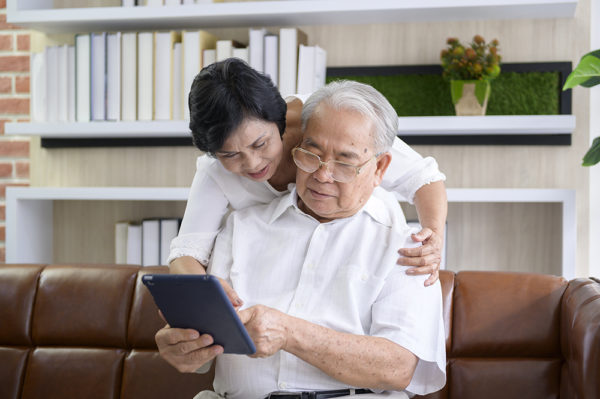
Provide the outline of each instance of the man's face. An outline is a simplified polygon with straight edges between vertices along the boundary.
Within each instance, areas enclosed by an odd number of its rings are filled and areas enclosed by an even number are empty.
[[[320,104],[308,122],[300,147],[319,156],[322,162],[334,160],[358,166],[366,164],[352,182],[342,183],[333,180],[326,166],[322,166],[313,173],[308,173],[298,168],[296,177],[297,191],[300,198],[299,208],[323,222],[334,219],[352,216],[367,202],[373,190],[380,182],[391,159],[390,153],[385,153],[367,163],[374,155],[374,126],[370,119],[353,110],[335,109],[326,104]]]

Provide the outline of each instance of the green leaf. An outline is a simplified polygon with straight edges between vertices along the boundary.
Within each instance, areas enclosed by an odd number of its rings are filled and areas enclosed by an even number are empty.
[[[463,92],[463,88],[465,81],[461,80],[453,80],[449,83],[451,83],[451,95],[453,104],[456,105],[461,98]]]
[[[600,84],[600,49],[583,56],[577,66],[568,77],[563,88],[565,90],[572,88],[578,85],[581,85],[585,87],[591,87]]]
[[[600,162],[600,137],[596,137],[593,142],[590,148],[584,156],[582,166],[592,166]]]
[[[480,105],[483,106],[485,99],[489,96],[491,87],[489,81],[478,81],[475,85],[475,95]]]

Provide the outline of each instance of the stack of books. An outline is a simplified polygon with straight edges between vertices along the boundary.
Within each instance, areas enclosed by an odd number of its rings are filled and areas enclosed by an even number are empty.
[[[168,265],[167,260],[169,254],[171,241],[178,235],[181,219],[173,218],[157,218],[155,219],[145,219],[141,221],[131,221],[117,222],[115,225],[115,263],[120,264],[132,264],[145,266]]]
[[[276,34],[269,33],[265,28],[249,30],[248,47],[234,40],[220,40],[214,35],[203,30],[152,32],[108,32],[77,34],[73,45],[46,46],[44,50],[31,56],[32,118],[33,122],[149,121],[189,120],[188,95],[194,78],[203,67],[231,57],[237,57],[247,62],[258,71],[269,75],[284,97],[295,94],[309,94],[325,84],[326,52],[318,46],[307,46],[306,34],[297,28],[283,28]]]

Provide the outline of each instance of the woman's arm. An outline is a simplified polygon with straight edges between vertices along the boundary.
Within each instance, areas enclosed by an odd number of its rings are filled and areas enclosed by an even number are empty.
[[[417,268],[409,269],[406,273],[413,274],[431,274],[425,282],[426,287],[433,284],[438,278],[443,246],[444,232],[447,215],[447,199],[444,181],[437,181],[423,186],[416,192],[414,200],[422,230],[416,234],[411,235],[414,242],[422,242],[422,246],[414,248],[403,248],[398,251],[403,257],[398,260],[398,264],[409,266],[417,266]]]
[[[391,151],[392,155],[392,161],[383,179],[381,186],[385,189],[399,194],[409,202],[416,205],[420,223],[423,229],[412,237],[413,241],[422,243],[422,247],[414,248],[403,248],[398,252],[403,256],[398,260],[398,264],[409,266],[419,266],[418,270],[410,270],[414,274],[431,274],[424,284],[430,285],[437,281],[443,244],[443,234],[447,213],[447,200],[444,182],[445,177],[439,170],[437,164],[434,159],[430,157],[424,158],[403,142],[396,137]]]

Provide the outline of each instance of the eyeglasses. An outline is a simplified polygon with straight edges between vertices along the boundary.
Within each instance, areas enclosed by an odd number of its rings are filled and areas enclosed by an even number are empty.
[[[376,154],[363,164],[358,166],[335,160],[330,160],[324,163],[319,156],[304,149],[299,147],[297,147],[292,150],[292,155],[295,165],[305,172],[312,173],[324,166],[333,180],[342,183],[348,183],[355,179],[360,173],[363,168],[372,160],[377,158],[381,153]]]

